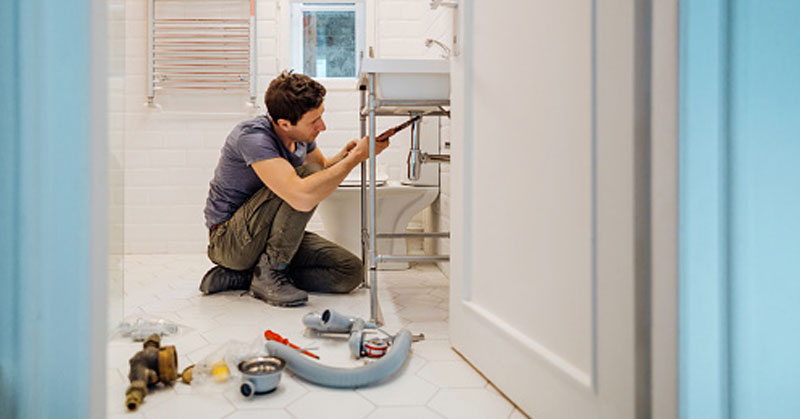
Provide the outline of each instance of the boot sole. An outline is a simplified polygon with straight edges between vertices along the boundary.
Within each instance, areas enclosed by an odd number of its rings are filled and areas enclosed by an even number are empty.
[[[210,287],[204,280],[199,287],[199,289],[203,295],[210,295],[222,292],[233,291],[245,291],[249,290],[249,283],[247,286],[235,287],[223,288],[225,287]]]
[[[224,287],[217,284],[213,284],[214,286],[211,285],[215,278],[210,274],[213,272],[213,268],[204,275],[198,288],[203,295],[208,295],[215,294],[220,292],[249,290],[251,281],[247,281],[247,284],[244,283],[239,286],[234,286]]]
[[[255,294],[250,291],[250,295],[256,298],[265,302],[270,305],[280,307],[296,307],[304,305],[307,303],[308,299],[287,302],[283,303],[271,301]]]

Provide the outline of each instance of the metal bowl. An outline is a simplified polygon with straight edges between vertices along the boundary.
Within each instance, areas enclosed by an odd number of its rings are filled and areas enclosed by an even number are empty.
[[[237,366],[242,375],[242,382],[240,389],[241,394],[246,397],[250,397],[256,394],[264,394],[273,391],[279,384],[281,373],[285,366],[285,362],[282,359],[270,356],[261,356],[243,361]]]

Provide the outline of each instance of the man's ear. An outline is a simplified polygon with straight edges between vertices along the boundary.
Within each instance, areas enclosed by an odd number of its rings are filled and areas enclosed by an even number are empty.
[[[292,125],[288,120],[280,118],[280,119],[277,120],[277,124],[280,128],[284,130],[288,130]]]

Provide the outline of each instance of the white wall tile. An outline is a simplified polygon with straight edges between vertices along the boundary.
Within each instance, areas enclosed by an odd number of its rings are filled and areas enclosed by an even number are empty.
[[[149,163],[152,168],[168,168],[185,166],[187,161],[186,156],[186,151],[182,150],[155,150],[149,152]]]
[[[277,1],[267,1],[261,0],[257,2],[256,9],[256,16],[258,20],[275,20],[277,17]]]
[[[274,39],[276,36],[276,27],[275,20],[257,20],[256,27],[256,34],[259,40],[270,38]]]

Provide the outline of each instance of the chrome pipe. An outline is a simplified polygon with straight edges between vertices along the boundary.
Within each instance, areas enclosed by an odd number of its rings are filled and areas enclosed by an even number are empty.
[[[366,182],[367,170],[365,162],[361,162],[360,166],[361,178],[360,176],[361,184],[360,192],[361,206],[361,224],[360,235],[361,249],[362,271],[362,285],[369,288],[368,278],[367,247],[367,222],[366,218],[367,214],[366,197]],[[366,137],[366,115],[360,113],[359,117],[360,121],[360,138]],[[360,86],[359,93],[360,109],[364,108],[366,100],[366,86]]]
[[[397,99],[395,100],[382,100],[376,101],[376,107],[381,106],[406,106],[425,107],[429,106],[434,107],[445,106],[449,106],[449,100],[409,100]]]
[[[256,5],[256,0],[250,0],[249,21],[249,29],[248,33],[249,39],[249,79],[250,103],[253,108],[257,108],[257,71],[257,47],[256,43],[257,35],[256,15],[255,11]]]
[[[421,120],[417,120],[412,124],[411,131],[411,144],[409,153],[407,159],[407,176],[409,180],[414,181],[419,179],[421,171],[422,159],[422,152],[420,149],[420,138]],[[420,114],[417,113],[410,113],[411,118]]]
[[[375,73],[369,73],[369,106],[369,149],[370,153],[369,160],[369,190],[370,194],[369,223],[369,251],[370,258],[369,279],[371,304],[370,317],[370,321],[380,326],[384,323],[380,311],[378,297],[376,247],[376,168],[376,114]]]
[[[147,103],[152,105],[154,101],[154,76],[153,72],[154,56],[154,24],[155,10],[154,0],[149,0],[147,6],[148,19],[147,26],[147,84],[146,89]]]
[[[384,255],[377,256],[377,261],[380,262],[396,261],[397,262],[432,262],[449,261],[450,257],[446,255],[426,256],[406,256]]]
[[[450,232],[406,232],[404,233],[380,233],[376,234],[377,239],[398,238],[450,238]]]
[[[173,85],[163,85],[159,84],[154,87],[154,90],[182,89],[187,90],[221,90],[225,91],[230,90],[247,90],[247,85],[242,85],[238,86],[232,85],[213,85],[195,86]]]
[[[241,23],[245,24],[249,23],[249,19],[233,19],[211,18],[162,18],[160,19],[155,19],[154,22],[157,23],[196,23],[200,22],[207,23]]]
[[[422,163],[434,162],[443,163],[450,163],[450,154],[436,154],[422,153]]]

